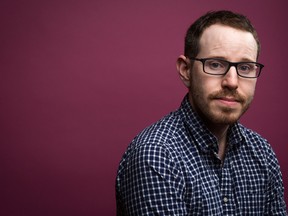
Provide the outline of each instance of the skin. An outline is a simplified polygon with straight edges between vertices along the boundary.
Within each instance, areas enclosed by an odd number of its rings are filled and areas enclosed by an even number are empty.
[[[256,85],[257,79],[251,79],[243,78],[238,76],[235,67],[231,67],[229,71],[224,76],[215,76],[204,73],[202,63],[196,60],[192,65],[190,60],[183,55],[180,55],[176,64],[179,75],[184,84],[189,90],[189,98],[192,108],[201,117],[208,128],[218,139],[219,150],[218,155],[223,161],[227,144],[227,131],[230,125],[236,122],[248,108],[253,99]],[[196,58],[221,58],[232,62],[251,61],[256,62],[257,58],[257,44],[252,34],[248,32],[219,24],[215,24],[205,29],[200,39],[200,50]]]

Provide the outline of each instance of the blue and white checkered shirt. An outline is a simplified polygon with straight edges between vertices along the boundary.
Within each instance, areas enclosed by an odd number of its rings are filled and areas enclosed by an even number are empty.
[[[223,164],[217,157],[218,147],[216,137],[211,134],[191,107],[187,95],[180,108],[144,130],[133,140],[122,159],[119,167],[116,184],[117,215],[141,216],[148,215],[178,216],[187,215],[231,215],[235,216],[258,215],[287,215],[284,199],[282,178],[278,162],[273,151],[267,141],[254,132],[237,123],[230,127],[228,135],[228,148],[225,155],[225,160]]]

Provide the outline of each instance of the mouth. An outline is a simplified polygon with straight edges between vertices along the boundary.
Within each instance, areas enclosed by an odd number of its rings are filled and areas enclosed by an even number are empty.
[[[236,91],[229,91],[224,89],[224,90],[219,91],[214,93],[209,96],[209,99],[215,102],[217,106],[219,106],[226,109],[226,108],[231,109],[237,109],[244,105],[245,103],[245,97],[241,95]]]
[[[238,99],[233,97],[218,97],[216,98],[215,99],[215,100],[222,104],[226,106],[233,107],[239,105],[241,102],[242,101]]]

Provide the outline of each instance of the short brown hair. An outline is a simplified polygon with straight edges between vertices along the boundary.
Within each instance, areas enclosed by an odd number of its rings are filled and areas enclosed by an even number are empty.
[[[212,25],[217,23],[232,27],[238,29],[246,31],[252,33],[256,41],[258,49],[257,52],[257,59],[260,52],[260,44],[257,33],[255,29],[248,18],[244,15],[225,10],[219,11],[211,11],[202,16],[198,19],[191,25],[187,31],[185,39],[185,56],[190,57],[195,57],[198,55],[200,47],[199,46],[199,41],[202,34],[205,29]]]

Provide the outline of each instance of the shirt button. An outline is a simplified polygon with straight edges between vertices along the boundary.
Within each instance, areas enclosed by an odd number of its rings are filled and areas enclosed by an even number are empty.
[[[223,198],[224,203],[227,203],[228,202],[228,198],[226,197]]]

